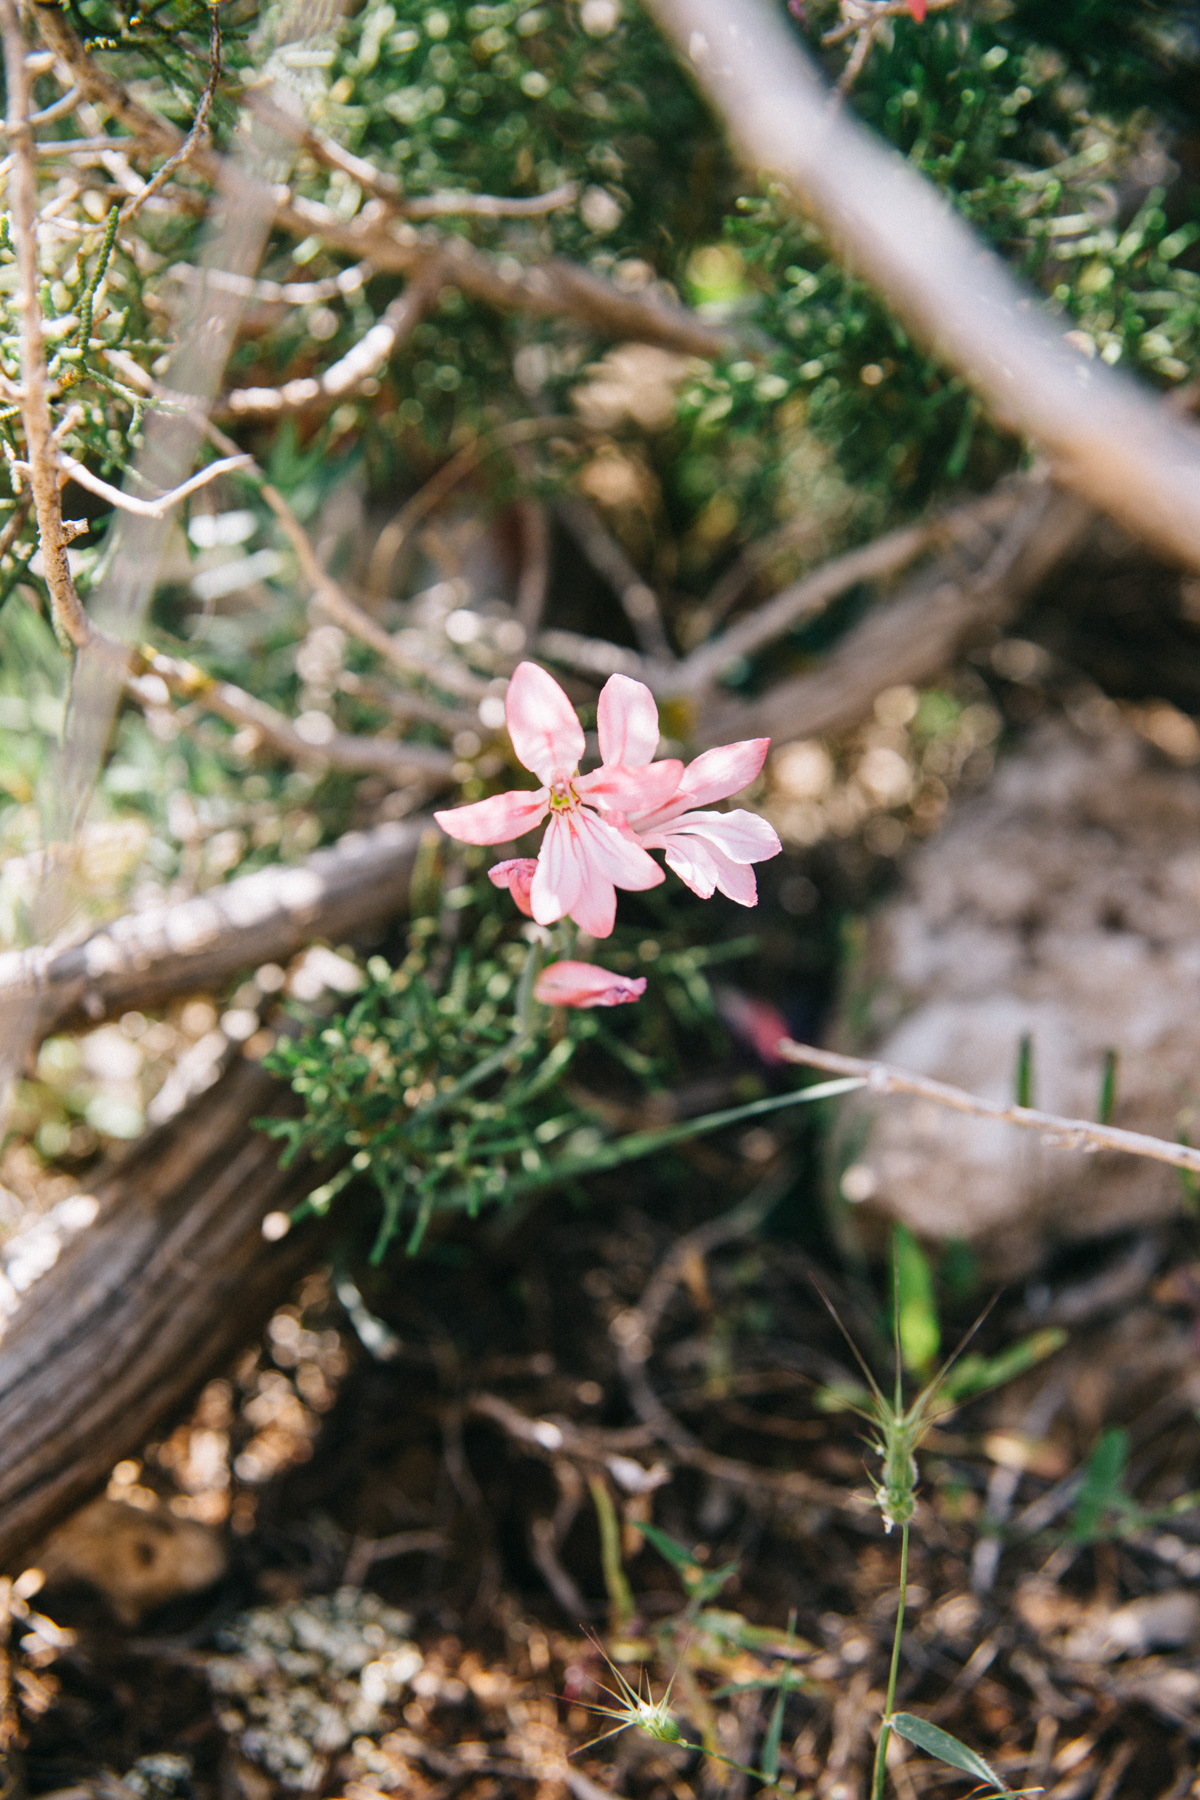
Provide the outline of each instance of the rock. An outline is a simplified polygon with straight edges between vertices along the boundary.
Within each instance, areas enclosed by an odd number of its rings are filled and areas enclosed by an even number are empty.
[[[865,1036],[842,1029],[838,1045],[959,1086],[992,1100],[1011,1102],[1021,1039],[1032,1041],[1035,1105],[1060,1114],[1095,1119],[1107,1050],[1119,1056],[1115,1124],[1166,1138],[1200,1137],[1200,783],[1194,771],[1174,766],[1116,718],[1091,735],[1059,719],[1039,727],[1000,765],[989,790],[962,802],[942,831],[910,858],[900,893],[881,908],[871,924],[860,994],[846,1002],[842,1019],[866,1019]],[[1180,1180],[1170,1166],[1110,1153],[1092,1156],[1046,1143],[1028,1131],[955,1114],[921,1101],[860,1100],[845,1113],[846,1144],[861,1142],[866,1111],[870,1135],[843,1181],[843,1193],[935,1240],[958,1236],[975,1244],[992,1277],[1008,1278],[1031,1270],[1051,1245],[1165,1219],[1181,1206]]]

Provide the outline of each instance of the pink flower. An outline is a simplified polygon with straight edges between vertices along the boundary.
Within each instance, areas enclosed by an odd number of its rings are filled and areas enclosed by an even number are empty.
[[[753,781],[761,769],[771,740],[761,737],[706,751],[688,766],[673,794],[657,806],[627,812],[627,828],[646,849],[664,849],[668,866],[697,894],[708,899],[717,889],[742,905],[757,904],[757,889],[752,864],[780,853],[782,846],[773,828],[762,818],[744,809],[724,813],[706,809],[709,803],[729,797]],[[625,765],[649,759],[658,743],[658,713],[652,695],[642,684],[615,675],[607,685],[600,703],[618,681],[634,692],[620,692],[620,747]],[[599,721],[602,752],[606,741],[603,709]],[[618,742],[615,723],[608,733],[614,749]]]
[[[514,791],[434,815],[450,836],[476,845],[512,841],[551,816],[528,888],[529,911],[538,924],[548,925],[568,915],[595,938],[610,935],[615,919],[616,887],[637,892],[661,884],[663,873],[634,839],[601,815],[620,815],[634,807],[659,809],[677,788],[683,765],[672,759],[650,764],[657,741],[657,713],[654,743],[642,761],[630,767],[610,749],[627,745],[640,754],[645,745],[644,722],[624,720],[630,700],[622,689],[610,695],[615,676],[600,695],[602,768],[580,777],[577,766],[586,746],[582,727],[563,689],[546,671],[526,660],[515,670],[506,695],[506,718],[512,746],[520,762],[538,776],[542,784],[535,792]]]
[[[927,0],[908,0],[908,9],[913,19],[919,23],[925,21],[927,6]]]
[[[576,961],[564,960],[551,964],[539,974],[533,989],[535,999],[546,1005],[582,1008],[608,1007],[629,1003],[640,998],[647,986],[645,978],[629,978],[616,974],[598,966]]]

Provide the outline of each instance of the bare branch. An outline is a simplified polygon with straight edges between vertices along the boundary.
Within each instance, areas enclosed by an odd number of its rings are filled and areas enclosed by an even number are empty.
[[[781,591],[714,640],[705,643],[691,653],[674,674],[679,693],[697,698],[734,664],[821,611],[835,599],[860,582],[881,580],[898,572],[927,549],[954,539],[962,530],[1001,523],[1010,517],[1020,503],[1018,493],[1009,487],[934,519],[900,528],[860,548],[834,558]]]
[[[998,628],[1059,561],[1078,543],[1094,515],[1075,497],[1034,482],[980,568],[964,573],[962,550],[941,558],[842,639],[818,670],[783,681],[756,700],[708,704],[697,714],[696,735],[701,743],[715,744],[739,737],[765,735],[783,740],[849,728],[866,717],[880,691],[904,682],[916,684],[932,679],[966,646]]]
[[[509,257],[492,257],[458,236],[424,235],[399,215],[400,187],[359,158],[339,150],[337,164],[377,198],[357,220],[347,222],[326,206],[301,198],[281,199],[275,215],[278,227],[301,239],[315,235],[328,247],[369,263],[378,272],[412,275],[434,258],[445,261],[443,279],[498,310],[523,311],[539,318],[569,314],[602,335],[655,344],[711,359],[735,341],[735,334],[707,324],[687,307],[652,296],[626,293],[601,277],[564,259],[550,258],[523,269]],[[34,12],[42,38],[66,64],[83,94],[106,108],[137,141],[129,153],[175,153],[184,140],[174,126],[133,99],[119,82],[93,62],[56,5],[35,0]],[[221,160],[212,150],[200,145],[189,160],[208,179],[217,180]],[[336,149],[322,139],[307,140],[301,132],[300,141],[310,148]],[[288,120],[288,130],[295,136],[296,121]]]
[[[578,498],[567,498],[557,503],[556,512],[595,569],[611,585],[632,627],[642,653],[648,658],[666,663],[674,662],[674,654],[667,636],[657,595],[643,580],[622,546],[589,503]]]
[[[541,501],[533,498],[525,498],[519,504],[521,532],[521,560],[515,609],[516,618],[529,640],[537,630],[543,614],[549,586],[551,551],[551,534],[547,509]]]
[[[1153,397],[1100,362],[1087,363],[1072,349],[1039,306],[908,161],[870,136],[830,95],[779,11],[761,0],[650,0],[650,7],[723,116],[744,162],[781,180],[795,202],[825,231],[836,254],[878,289],[911,334],[971,384],[1003,425],[1040,445],[1056,479],[1175,559],[1200,569],[1200,432],[1157,404]]]
[[[400,342],[410,335],[441,287],[441,269],[434,260],[413,275],[403,293],[391,302],[379,319],[339,361],[318,377],[300,378],[277,388],[258,387],[234,389],[216,404],[216,414],[232,419],[277,417],[287,413],[298,412],[323,401],[336,401],[356,391],[386,363]]]
[[[451,658],[437,659],[426,655],[409,637],[395,638],[347,595],[339,583],[323,569],[307,534],[283,494],[263,477],[257,465],[253,464],[262,496],[274,514],[292,547],[319,606],[334,621],[407,676],[420,675],[450,694],[477,702],[491,690],[488,683]],[[236,452],[236,444],[214,425],[208,425],[208,436],[219,448]]]
[[[868,0],[868,7],[856,6],[851,17],[838,26],[824,33],[821,40],[823,46],[828,47],[836,46],[874,22],[890,17],[911,16],[910,0]],[[958,4],[959,0],[927,0],[927,12],[942,10]]]
[[[253,465],[254,459],[248,454],[236,453],[208,465],[174,489],[152,500],[143,500],[119,490],[96,475],[77,459],[60,450],[57,457],[60,469],[78,484],[122,510],[144,518],[161,519],[175,505],[206,486],[223,474]],[[17,463],[17,467],[23,469],[28,465]]]
[[[155,653],[145,657],[145,672],[158,677],[168,690],[187,700],[198,702],[206,709],[236,726],[254,731],[260,740],[294,762],[324,764],[353,772],[383,774],[399,785],[421,776],[439,783],[447,780],[455,759],[451,752],[427,745],[412,745],[380,737],[362,737],[338,732],[324,713],[314,720],[314,735],[308,736],[286,715],[231,683],[214,680],[193,664]],[[130,690],[141,701],[161,705],[161,695],[145,688],[145,675],[131,677]]]
[[[541,216],[573,203],[579,193],[576,184],[569,182],[542,194],[524,198],[512,198],[467,192],[449,192],[405,199],[398,208],[403,217],[416,219],[446,216],[513,217],[532,217]]]
[[[25,63],[26,49],[15,0],[0,0],[0,38],[3,44],[8,111],[7,130],[13,142],[13,168],[10,184],[14,244],[18,268],[22,381],[21,409],[27,449],[29,473],[45,574],[56,630],[78,650],[88,644],[92,630],[75,590],[68,564],[50,409],[39,284],[37,233],[37,185],[34,144],[29,115],[29,78]]]
[[[1056,1115],[1017,1105],[1007,1106],[973,1096],[966,1091],[926,1077],[910,1074],[882,1063],[848,1056],[784,1039],[777,1046],[780,1055],[787,1061],[861,1079],[870,1094],[907,1094],[959,1112],[1038,1131],[1059,1146],[1092,1152],[1113,1151],[1158,1161],[1200,1174],[1200,1149],[1093,1122]]]

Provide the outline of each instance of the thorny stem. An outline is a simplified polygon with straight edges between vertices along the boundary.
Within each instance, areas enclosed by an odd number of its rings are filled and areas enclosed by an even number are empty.
[[[872,1800],[882,1800],[886,1776],[886,1755],[892,1729],[892,1720],[899,1665],[906,1598],[909,1537],[909,1526],[907,1522],[901,1526],[901,1546],[899,1580],[899,1594],[892,1652],[884,1712],[875,1756],[872,1789]]]
[[[7,131],[14,147],[10,184],[14,246],[18,269],[18,305],[21,316],[22,411],[32,492],[46,579],[56,632],[78,650],[89,644],[93,632],[75,591],[67,560],[58,475],[49,404],[37,251],[37,196],[35,150],[29,115],[29,78],[25,60],[26,49],[15,0],[0,0],[0,26],[8,101]]]

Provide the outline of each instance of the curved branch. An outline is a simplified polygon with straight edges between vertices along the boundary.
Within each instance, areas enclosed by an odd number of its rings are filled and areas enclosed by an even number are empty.
[[[1032,292],[1022,287],[910,163],[872,137],[826,89],[781,11],[759,0],[649,0],[649,7],[721,115],[745,164],[780,180],[796,205],[822,229],[837,256],[878,290],[908,330],[972,386],[1003,425],[1035,442],[1049,459],[1056,479],[1179,562],[1200,570],[1200,432],[1163,408],[1150,393],[1099,362],[1088,363],[1069,347]]]

